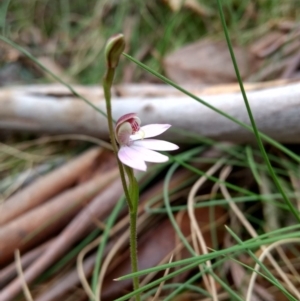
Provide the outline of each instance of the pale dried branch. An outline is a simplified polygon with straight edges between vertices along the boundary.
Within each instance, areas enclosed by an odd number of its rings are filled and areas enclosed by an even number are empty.
[[[74,133],[87,134],[108,139],[107,123],[106,118],[78,98],[73,96],[67,88],[56,85],[50,86],[34,86],[7,88],[0,89],[0,129],[20,130],[47,133]],[[128,112],[135,112],[141,117],[143,124],[154,123],[170,123],[174,127],[190,131],[203,136],[221,140],[228,140],[240,142],[255,140],[254,135],[249,131],[243,128],[196,101],[184,95],[173,88],[162,85],[142,85],[138,86],[119,86],[114,89],[113,106],[113,114],[115,119]],[[300,82],[276,81],[271,83],[249,84],[245,85],[252,110],[259,129],[266,134],[281,142],[300,142],[300,125],[299,121],[300,109]],[[188,87],[187,89],[213,106],[227,113],[241,121],[250,124],[248,116],[243,99],[237,85],[230,85],[206,88]],[[91,87],[73,86],[76,90],[105,112],[105,104],[101,87]],[[173,131],[168,133],[168,139],[186,141],[187,138]]]
[[[118,171],[115,169],[108,173],[101,173],[84,183],[66,191],[50,200],[41,206],[39,206],[31,210],[0,228],[0,239],[1,243],[0,248],[0,262],[3,263],[8,259],[12,257],[14,249],[18,248],[22,250],[27,249],[43,239],[48,235],[53,234],[54,231],[66,225],[71,218],[89,201],[114,179],[118,176]]]
[[[40,245],[34,249],[31,250],[22,256],[21,261],[22,269],[24,270],[25,269],[37,258],[48,248],[52,241],[53,240],[50,240],[45,243]],[[17,274],[17,272],[15,262],[13,262],[1,270],[0,269],[1,288],[14,278]]]
[[[101,153],[101,149],[97,148],[94,148],[73,159],[69,162],[42,177],[14,195],[1,205],[0,225],[3,225],[40,204],[44,202],[70,186],[79,178],[82,173],[89,169],[94,163],[96,159]]]
[[[75,217],[71,221],[68,225],[59,235],[52,244],[50,248],[45,251],[30,267],[25,270],[24,277],[27,283],[31,283],[37,277],[56,260],[69,249],[69,248],[92,228],[96,219],[106,217],[108,213],[116,203],[122,193],[122,186],[120,180],[115,180],[110,186],[97,196]],[[14,297],[21,291],[21,283],[19,279],[15,279],[0,292],[0,301],[5,301],[14,300]],[[116,173],[114,169],[112,173]]]

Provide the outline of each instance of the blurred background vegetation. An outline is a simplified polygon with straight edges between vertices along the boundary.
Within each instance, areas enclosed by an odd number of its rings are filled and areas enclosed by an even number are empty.
[[[212,39],[223,38],[224,33],[220,21],[216,1],[192,0],[187,1],[169,0],[150,1],[134,0],[130,1],[62,0],[49,1],[45,0],[32,1],[12,0],[3,0],[0,4],[0,27],[2,34],[14,41],[29,51],[38,59],[48,58],[46,64],[63,74],[70,81],[85,84],[97,84],[104,71],[103,46],[108,37],[117,32],[123,32],[127,41],[126,52],[159,72],[163,72],[163,59],[170,53],[189,43],[208,37]],[[295,0],[280,1],[276,0],[228,0],[223,2],[223,7],[227,23],[233,43],[237,45],[249,46],[281,24],[295,21],[299,18],[300,8],[299,1]],[[0,64],[0,84],[16,82],[43,82],[45,78],[32,63],[23,58],[19,60],[17,55],[7,49],[8,53],[1,49]],[[118,81],[127,80],[129,66],[131,62],[123,60],[118,72]],[[149,81],[149,75],[136,68],[134,74],[128,79],[132,81]]]

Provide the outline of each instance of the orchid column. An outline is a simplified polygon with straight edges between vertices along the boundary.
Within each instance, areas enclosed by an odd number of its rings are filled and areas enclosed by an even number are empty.
[[[111,87],[113,82],[115,70],[118,64],[120,56],[125,48],[125,42],[122,34],[117,34],[110,38],[107,43],[105,51],[107,70],[103,80],[103,86],[106,103],[108,124],[112,146],[117,158],[121,178],[125,195],[129,210],[130,218],[130,249],[132,272],[138,272],[137,247],[137,231],[136,226],[139,195],[139,189],[137,181],[134,176],[133,169],[146,171],[147,167],[145,162],[164,162],[168,161],[168,157],[155,151],[173,150],[178,149],[178,145],[165,141],[153,139],[143,139],[156,136],[166,131],[172,125],[166,124],[153,124],[140,127],[141,122],[140,118],[134,113],[129,113],[119,118],[114,130],[111,108]],[[133,285],[135,292],[139,287],[139,281],[138,277],[133,277]],[[138,292],[135,297],[137,301],[141,300]]]

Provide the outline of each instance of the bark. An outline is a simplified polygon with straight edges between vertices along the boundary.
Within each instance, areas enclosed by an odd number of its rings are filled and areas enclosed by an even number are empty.
[[[74,96],[64,87],[56,85],[50,86],[32,86],[0,89],[0,129],[19,130],[56,134],[69,133],[80,133],[108,139],[107,123],[105,117],[100,114],[80,99]],[[143,124],[158,123],[170,123],[173,127],[193,132],[199,135],[221,140],[227,140],[236,142],[253,141],[254,135],[221,115],[170,87],[162,85],[116,86],[113,91],[113,114],[115,119],[128,112],[136,112],[141,119]],[[300,82],[276,81],[267,83],[253,84],[247,84],[246,88],[251,107],[258,127],[262,132],[281,142],[300,142],[300,125],[299,121],[300,109]],[[227,85],[205,88],[189,87],[188,90],[197,95],[214,107],[223,111],[243,122],[250,124],[248,116],[243,99],[237,85]],[[74,86],[75,89],[99,108],[105,112],[105,106],[102,89],[98,87],[90,87]],[[175,131],[168,131],[167,136],[169,140],[186,141],[190,139],[185,135],[179,134]]]
[[[66,191],[50,200],[46,203],[31,210],[0,228],[0,264],[3,264],[12,258],[15,249],[26,250],[40,242],[68,224],[69,220],[75,216],[87,203],[114,179],[118,176],[118,171],[115,167],[112,171],[99,174],[88,181],[84,183]]]
[[[41,177],[25,188],[21,190],[9,198],[5,203],[1,204],[0,226],[5,224],[40,204],[48,200],[60,192],[74,184],[77,179],[94,164],[96,159],[100,154],[101,150],[98,148],[94,148],[71,160],[68,163]]]
[[[29,284],[35,279],[52,264],[63,254],[77,241],[85,235],[94,225],[94,221],[98,219],[102,219],[106,217],[122,194],[122,186],[120,180],[115,180],[107,189],[93,199],[81,212],[77,214],[63,231],[57,237],[48,249],[29,267],[24,272],[25,281]],[[15,296],[21,291],[22,287],[20,279],[16,278],[0,292],[0,300],[5,301],[14,300]]]
[[[25,269],[35,260],[51,245],[52,239],[45,243],[33,249],[21,256],[21,261],[23,271]],[[0,285],[0,289],[10,281],[17,276],[16,264],[17,263],[13,262],[7,266],[3,269],[0,270],[0,278],[1,280]]]

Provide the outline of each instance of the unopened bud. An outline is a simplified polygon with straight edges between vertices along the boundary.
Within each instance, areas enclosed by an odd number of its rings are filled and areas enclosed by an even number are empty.
[[[118,64],[121,55],[125,48],[125,44],[124,35],[122,34],[116,34],[109,38],[107,42],[105,49],[105,55],[107,64],[109,68],[116,68]]]

